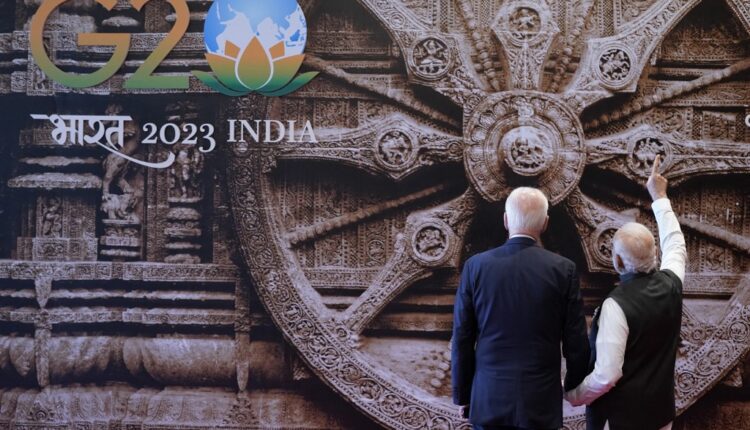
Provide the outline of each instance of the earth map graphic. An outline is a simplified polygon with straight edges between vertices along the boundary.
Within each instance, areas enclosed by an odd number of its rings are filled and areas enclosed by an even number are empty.
[[[307,26],[303,11],[296,0],[215,0],[210,8],[205,21],[204,34],[205,42],[208,52],[224,56],[225,42],[230,41],[242,50],[246,47],[253,37],[257,37],[267,50],[283,40],[285,47],[285,56],[303,54],[307,38]]]

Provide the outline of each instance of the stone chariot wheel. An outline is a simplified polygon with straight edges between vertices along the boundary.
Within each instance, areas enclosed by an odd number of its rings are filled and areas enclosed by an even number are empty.
[[[237,102],[235,113],[314,123],[318,142],[235,146],[230,163],[230,184],[235,222],[249,273],[268,314],[310,369],[334,390],[382,426],[400,429],[470,429],[450,402],[450,334],[453,297],[461,264],[468,256],[504,241],[500,221],[502,202],[514,186],[540,186],[552,203],[553,226],[545,239],[549,248],[577,260],[589,315],[612,286],[610,242],[614,232],[624,222],[635,219],[654,227],[642,186],[655,154],[664,155],[663,174],[671,181],[675,207],[688,238],[690,254],[681,347],[676,370],[678,410],[682,413],[718,383],[732,383],[733,371],[750,346],[750,284],[746,276],[750,250],[750,196],[737,190],[750,183],[750,149],[742,123],[750,96],[741,77],[750,62],[729,43],[735,32],[748,36],[747,2],[729,1],[727,7],[706,6],[695,0],[657,0],[626,10],[603,10],[596,1],[507,2],[342,0],[305,2],[310,29],[306,65],[322,72],[319,78],[292,96],[273,100],[247,99]],[[565,428],[583,429],[582,409],[565,408]],[[712,52],[701,47],[699,27],[716,23]]]

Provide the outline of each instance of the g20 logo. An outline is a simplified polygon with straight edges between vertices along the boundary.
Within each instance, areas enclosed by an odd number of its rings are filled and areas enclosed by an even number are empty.
[[[307,26],[303,11],[295,0],[214,0],[205,20],[204,38],[207,51],[206,58],[213,72],[192,71],[193,75],[214,90],[229,96],[240,96],[255,92],[268,96],[281,96],[293,92],[311,81],[319,73],[313,72],[297,74],[304,58],[303,54],[307,39]],[[78,35],[78,45],[83,46],[113,46],[113,54],[103,67],[91,73],[77,74],[66,72],[57,67],[46,52],[43,41],[43,28],[50,14],[68,0],[44,0],[32,20],[29,37],[31,53],[40,69],[52,80],[72,88],[86,88],[98,85],[112,77],[124,63],[130,47],[130,33],[82,33]],[[188,89],[189,76],[161,76],[152,74],[188,30],[190,13],[186,0],[167,0],[175,12],[176,20],[171,30],[133,75],[124,82],[124,89]],[[117,4],[117,0],[95,0],[107,10],[111,10]],[[149,0],[130,0],[130,4],[139,12]]]

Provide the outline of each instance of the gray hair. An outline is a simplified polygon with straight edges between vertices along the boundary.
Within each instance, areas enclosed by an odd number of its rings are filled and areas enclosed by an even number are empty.
[[[547,220],[547,215],[549,204],[546,196],[538,189],[527,187],[520,187],[511,192],[505,203],[505,211],[507,218],[507,222],[509,231],[541,232]]]
[[[635,222],[624,224],[616,233],[613,239],[612,252],[614,267],[622,273],[647,273],[652,271],[657,265],[656,245],[654,237],[650,230],[643,225]],[[619,268],[615,261],[618,255],[622,262],[624,267]]]

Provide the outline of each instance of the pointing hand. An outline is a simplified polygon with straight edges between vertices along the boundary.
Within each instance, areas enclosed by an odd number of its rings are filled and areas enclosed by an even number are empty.
[[[661,156],[656,154],[651,175],[648,180],[646,186],[649,193],[654,201],[663,198],[667,197],[668,180],[659,173],[659,169],[661,164]]]

